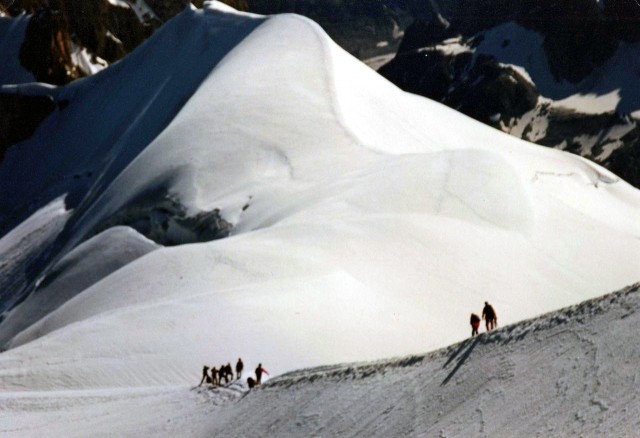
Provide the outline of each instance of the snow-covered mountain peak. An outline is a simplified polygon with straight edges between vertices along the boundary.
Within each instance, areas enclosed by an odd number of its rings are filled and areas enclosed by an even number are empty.
[[[48,92],[58,107],[29,140],[12,146],[0,168],[0,205],[8,211],[4,225],[9,231],[0,242],[7,263],[0,266],[8,311],[0,325],[0,338],[9,349],[0,356],[0,383],[9,391],[89,390],[190,384],[205,363],[218,365],[242,356],[248,364],[263,363],[274,374],[302,367],[423,352],[468,337],[468,316],[487,300],[496,305],[501,326],[636,282],[640,250],[640,192],[598,166],[576,156],[531,145],[494,130],[427,99],[406,94],[336,46],[316,24],[295,15],[260,17],[237,14],[213,3],[202,10],[187,9],[125,59],[90,78]]]

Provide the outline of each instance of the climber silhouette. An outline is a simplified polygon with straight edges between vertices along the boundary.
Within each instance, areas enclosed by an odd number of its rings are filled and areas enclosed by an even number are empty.
[[[201,386],[206,380],[208,384],[210,381],[211,383],[211,379],[208,373],[209,367],[205,365],[203,368],[201,381],[198,386]]]
[[[242,375],[242,370],[243,372],[244,365],[241,358],[239,358],[236,365],[236,379],[240,379]]]
[[[472,329],[472,336],[478,335],[478,330],[480,323],[481,319],[480,318],[477,314],[473,313],[472,313],[470,318],[470,322]]]
[[[260,385],[261,384],[262,374],[264,373],[268,375],[270,375],[269,374],[266,369],[263,368],[261,363],[260,362],[258,366],[255,370],[256,378],[256,385]]]
[[[482,312],[482,317],[486,323],[486,327],[487,331],[491,330],[497,327],[497,316],[495,311],[493,307],[489,303],[485,301],[485,305]]]

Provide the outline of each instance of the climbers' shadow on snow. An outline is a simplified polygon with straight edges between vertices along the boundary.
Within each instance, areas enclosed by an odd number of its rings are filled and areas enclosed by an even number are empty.
[[[461,352],[462,354],[452,371],[446,377],[441,384],[441,386],[446,385],[457,372],[467,359],[479,341],[479,337],[476,337],[471,340],[462,343],[460,347],[452,354],[442,368],[446,368]]]

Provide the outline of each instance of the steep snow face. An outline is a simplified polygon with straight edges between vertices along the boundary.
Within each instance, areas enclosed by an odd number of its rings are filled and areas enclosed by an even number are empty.
[[[23,215],[33,209],[42,206],[42,199],[53,198],[69,192],[66,202],[71,209],[82,202],[88,204],[165,128],[215,65],[241,40],[254,28],[260,24],[262,20],[238,17],[226,18],[211,11],[199,11],[188,9],[154,36],[154,42],[140,46],[131,56],[113,66],[107,74],[99,74],[49,92],[59,104],[60,110],[50,116],[30,140],[14,146],[8,151],[0,169],[0,208],[10,217],[18,212]],[[24,156],[30,156],[29,179],[25,175]],[[177,36],[185,36],[179,42]]]
[[[204,363],[218,365],[242,356],[249,368],[261,361],[274,374],[299,367],[420,352],[445,345],[468,336],[468,316],[487,300],[496,306],[501,325],[591,297],[637,280],[640,251],[640,193],[607,171],[579,157],[527,144],[473,121],[441,105],[401,91],[337,47],[314,23],[293,15],[260,18],[223,11],[215,3],[200,11],[189,10],[177,17],[130,57],[93,77],[57,91],[71,103],[31,140],[10,150],[11,164],[1,166],[26,205],[68,191],[66,227],[40,274],[44,279],[64,265],[74,294],[56,302],[57,307],[10,339],[0,359],[0,383],[8,391],[112,388],[180,385],[192,382]],[[97,275],[94,282],[81,284],[70,274],[87,270],[77,253],[95,260],[102,251],[86,251],[77,245],[114,224],[113,217],[140,231],[153,221],[174,226],[164,216],[181,214],[189,218],[216,211],[231,227],[228,238],[157,249]],[[22,174],[27,156],[37,177],[27,183]],[[2,189],[0,200],[6,206],[17,194]],[[71,177],[84,169],[92,170],[86,181]],[[33,292],[45,300],[46,289]],[[44,158],[62,157],[51,164]],[[133,239],[145,240],[129,230]]]

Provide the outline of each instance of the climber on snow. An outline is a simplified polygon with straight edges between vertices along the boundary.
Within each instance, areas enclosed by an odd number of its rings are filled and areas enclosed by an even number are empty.
[[[480,318],[477,314],[473,313],[472,313],[470,318],[470,322],[472,329],[472,336],[478,335],[478,330],[480,323],[481,319]]]
[[[497,316],[495,311],[493,307],[489,303],[485,301],[485,305],[482,312],[482,319],[484,319],[486,323],[486,327],[487,331],[491,330],[497,327]]]
[[[266,369],[263,368],[261,362],[255,370],[256,378],[256,385],[260,385],[261,384],[262,374],[264,373],[268,375],[270,375],[269,374]]]

